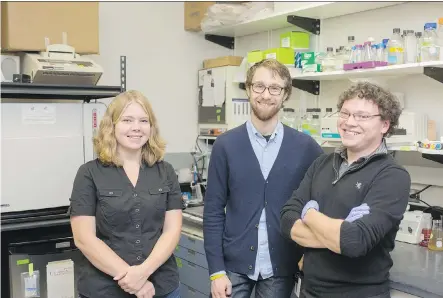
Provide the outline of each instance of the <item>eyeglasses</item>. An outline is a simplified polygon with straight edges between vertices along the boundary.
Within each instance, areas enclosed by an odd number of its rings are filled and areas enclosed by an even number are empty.
[[[352,117],[353,115],[355,121],[366,121],[372,119],[373,117],[382,116],[379,114],[374,115],[364,114],[352,113],[341,111],[339,113],[339,117],[343,119],[348,120],[352,114]]]
[[[254,83],[256,84],[252,84],[252,89],[255,93],[262,94],[267,88],[271,95],[277,96],[281,94],[281,93],[284,88],[283,88],[279,86],[271,86],[267,87],[264,85],[260,83]]]

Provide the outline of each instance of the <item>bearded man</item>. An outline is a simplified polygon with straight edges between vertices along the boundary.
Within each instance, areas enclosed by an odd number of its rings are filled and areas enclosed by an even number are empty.
[[[204,210],[204,242],[211,282],[211,294],[213,298],[249,298],[254,288],[257,297],[289,298],[295,284],[295,275],[299,269],[297,265],[303,253],[302,248],[294,242],[282,236],[280,232],[280,211],[292,194],[298,187],[310,165],[323,153],[322,148],[311,137],[282,124],[279,120],[278,113],[284,102],[290,97],[292,90],[292,80],[288,68],[274,59],[267,59],[255,64],[247,71],[246,90],[252,110],[251,119],[238,127],[230,130],[218,137],[213,146],[208,172],[208,180]]]

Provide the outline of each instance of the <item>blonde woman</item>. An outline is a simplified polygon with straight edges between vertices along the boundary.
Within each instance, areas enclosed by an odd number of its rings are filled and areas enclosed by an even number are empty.
[[[78,285],[79,297],[94,298],[98,297],[115,298],[135,296],[145,298],[157,297],[174,298],[179,297],[179,278],[176,263],[172,254],[179,241],[182,223],[182,203],[180,187],[173,168],[170,164],[162,160],[165,152],[165,143],[160,137],[157,121],[149,101],[138,91],[127,91],[117,96],[109,106],[100,124],[99,132],[94,140],[94,145],[98,158],[88,162],[80,167],[74,182],[71,199],[71,224],[75,243],[84,256],[84,264],[79,264],[80,270]]]

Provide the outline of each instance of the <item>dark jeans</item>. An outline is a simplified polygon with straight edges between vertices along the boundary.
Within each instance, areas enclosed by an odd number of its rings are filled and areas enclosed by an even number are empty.
[[[369,297],[367,298],[391,298],[390,291],[386,292],[386,293],[375,296]],[[303,291],[302,291],[299,298],[307,298],[312,297],[306,293]]]
[[[180,287],[179,287],[170,293],[165,295],[159,296],[154,296],[154,298],[181,298],[180,293]],[[80,294],[79,293],[78,298],[89,298],[85,296],[84,296]],[[136,297],[136,295],[131,295],[134,297]]]
[[[256,281],[249,279],[247,275],[243,275],[227,271],[227,275],[230,280],[232,284],[232,293],[231,298],[250,298],[255,286],[255,298],[290,298],[295,284],[295,277],[273,277],[266,279],[260,279]]]

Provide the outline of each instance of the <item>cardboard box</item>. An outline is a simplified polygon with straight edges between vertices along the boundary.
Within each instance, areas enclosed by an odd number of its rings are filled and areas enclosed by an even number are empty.
[[[309,34],[305,32],[295,31],[289,31],[291,32],[286,32],[281,34],[280,37],[280,47],[284,47],[296,49],[309,49],[310,43],[310,38]]]
[[[205,16],[207,9],[211,6],[217,2],[184,2],[184,30],[189,31],[197,32],[201,31],[201,25],[200,25],[202,20]]]
[[[99,54],[99,2],[1,2],[1,48],[3,52],[38,51],[46,51],[45,37],[48,37],[50,44],[62,44],[63,31],[67,33],[67,44],[74,47],[76,52],[80,54]]]
[[[243,59],[243,57],[239,56],[223,56],[225,57],[220,57],[212,59],[208,59],[203,61],[203,68],[205,69],[218,67],[227,66],[240,66]]]

